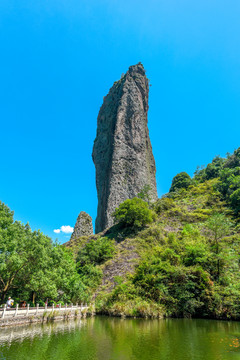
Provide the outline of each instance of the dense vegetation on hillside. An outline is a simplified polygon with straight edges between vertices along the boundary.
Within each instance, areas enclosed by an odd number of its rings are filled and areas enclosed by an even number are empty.
[[[134,199],[125,201],[113,214],[118,224],[104,234],[105,244],[115,239],[115,249],[110,251],[108,260],[104,259],[97,264],[90,261],[92,268],[92,273],[97,270],[102,273],[102,284],[100,277],[89,292],[96,293],[96,303],[97,311],[107,314],[133,316],[188,316],[240,319],[240,238],[239,234],[240,190],[240,149],[225,158],[216,157],[206,168],[198,169],[192,179],[185,173],[181,173],[175,176],[169,193],[164,196],[154,204],[148,204],[147,194],[141,193],[141,200]],[[78,246],[70,245],[81,255],[86,250],[80,238]],[[134,264],[133,270],[124,272],[123,268],[128,266],[129,260]],[[97,247],[92,246],[93,251],[97,251]],[[91,245],[96,241],[92,238]],[[142,200],[146,200],[144,206]]]
[[[240,319],[240,246],[240,148],[225,158],[217,157],[204,168],[197,170],[193,178],[184,172],[175,176],[169,192],[155,203],[150,202],[147,186],[136,198],[123,202],[113,214],[116,224],[105,232],[88,237],[81,237],[63,246],[54,243],[40,232],[32,232],[29,226],[13,221],[13,214],[4,204],[0,204],[0,291],[2,302],[10,295],[25,301],[33,300],[38,301],[47,298],[57,301],[95,301],[97,312],[111,315],[142,316],[206,317],[228,319]]]
[[[187,173],[181,173],[175,176],[171,187],[170,192],[178,190],[182,188],[188,188],[189,185],[202,183],[208,180],[218,178],[219,180],[216,186],[216,190],[220,192],[222,200],[225,200],[227,204],[233,211],[235,216],[240,216],[240,148],[237,148],[232,155],[228,154],[226,158],[222,158],[219,156],[215,157],[212,162],[202,169],[198,168],[195,173],[195,175],[192,180]]]

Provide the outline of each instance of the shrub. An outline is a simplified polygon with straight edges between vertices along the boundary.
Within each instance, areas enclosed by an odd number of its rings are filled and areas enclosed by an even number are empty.
[[[148,204],[144,201],[141,199],[134,197],[136,198],[126,200],[117,208],[113,214],[114,221],[123,227],[133,226],[136,227],[142,227],[147,224],[153,222],[154,218],[154,214],[152,210],[150,210]]]
[[[52,306],[52,305],[56,306],[56,302],[52,300],[51,300],[48,302],[48,306]]]
[[[230,202],[232,207],[235,212],[235,213],[239,213],[240,211],[240,188],[239,188],[233,192],[230,196]]]
[[[182,265],[172,265],[167,261],[152,257],[152,259],[148,261],[143,261],[139,266],[133,278],[133,282],[138,289],[141,297],[165,305],[169,315],[176,316],[192,316],[204,311],[207,307],[208,301],[206,294],[212,292],[209,274],[199,266],[186,267]]]
[[[162,214],[160,213],[165,212],[175,207],[176,205],[176,204],[173,199],[165,197],[162,197],[164,198],[158,200],[155,204],[154,209],[157,214]]]
[[[145,317],[159,318],[163,317],[164,312],[164,308],[160,305],[153,302],[144,300],[138,297],[136,299],[123,302],[116,302],[108,307],[107,309],[107,313],[113,316],[140,317]]]
[[[43,300],[39,300],[38,303],[40,307],[44,307],[45,305],[44,301]]]
[[[93,289],[95,288],[100,284],[102,276],[102,271],[99,266],[95,266],[90,264],[86,264],[83,266],[82,267],[79,263],[78,269],[79,275],[80,273],[81,280],[85,286],[87,286]],[[87,293],[87,289],[85,289],[85,293]]]
[[[88,242],[79,252],[76,261],[82,266],[86,265],[87,264],[95,265],[99,265],[112,258],[115,252],[116,252],[114,240],[109,239],[105,237],[101,237],[97,239],[98,240],[93,239]]]
[[[185,172],[182,172],[178,174],[173,178],[171,187],[169,191],[169,192],[173,192],[179,189],[183,188],[187,189],[190,184],[191,186],[192,181],[190,176]]]
[[[213,159],[212,163],[208,164],[205,170],[206,178],[208,180],[210,179],[219,177],[220,173],[221,169],[222,170],[224,162],[224,159],[219,156],[218,156]]]

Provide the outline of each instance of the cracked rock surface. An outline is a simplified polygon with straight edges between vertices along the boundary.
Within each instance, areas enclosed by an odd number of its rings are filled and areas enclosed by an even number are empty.
[[[113,225],[112,213],[124,200],[133,198],[142,190],[145,185],[151,185],[150,196],[153,201],[157,200],[156,178],[155,176],[156,172],[155,161],[153,156],[147,123],[149,82],[146,76],[143,65],[140,63],[130,67],[126,74],[118,81],[114,83],[108,94],[105,98],[99,113],[97,123],[97,135],[94,144],[92,157],[96,168],[96,182],[98,198],[98,209],[95,228],[97,233]]]

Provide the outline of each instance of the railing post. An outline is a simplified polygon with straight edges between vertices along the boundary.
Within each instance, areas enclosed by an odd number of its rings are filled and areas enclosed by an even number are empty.
[[[47,310],[47,303],[45,303],[45,310]]]
[[[4,319],[7,305],[5,303],[2,315],[2,319]]]
[[[52,313],[54,310],[54,302],[52,305]]]
[[[73,303],[71,303],[71,315],[72,313],[73,307]]]
[[[15,312],[14,317],[16,317],[18,312],[18,306],[20,305],[16,304],[16,308]]]
[[[83,303],[81,303],[81,311],[83,307]]]
[[[61,312],[61,303],[59,303],[59,309]]]
[[[38,314],[39,306],[38,302],[37,304],[36,311],[36,316]]]
[[[65,311],[67,311],[67,302],[65,305]]]
[[[27,311],[26,315],[27,317],[29,313],[29,309],[30,305],[28,304],[27,304]]]

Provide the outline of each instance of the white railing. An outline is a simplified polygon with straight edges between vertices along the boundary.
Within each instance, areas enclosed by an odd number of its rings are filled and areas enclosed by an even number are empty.
[[[16,308],[7,308],[7,304],[6,306],[5,304],[3,308],[0,308],[0,319],[3,319],[7,317],[18,317],[33,316],[42,315],[45,311],[46,315],[54,311],[55,310],[59,312],[59,316],[60,315],[65,313],[63,312],[70,311],[70,314],[77,310],[81,312],[85,309],[88,309],[89,306],[86,304],[82,304],[78,305],[78,304],[73,305],[73,304],[69,305],[65,304],[64,306],[60,304],[49,306],[45,305],[45,307],[39,307],[38,303],[36,307],[32,307],[28,304],[27,303],[27,307],[21,307],[20,308],[18,304],[16,304]]]

